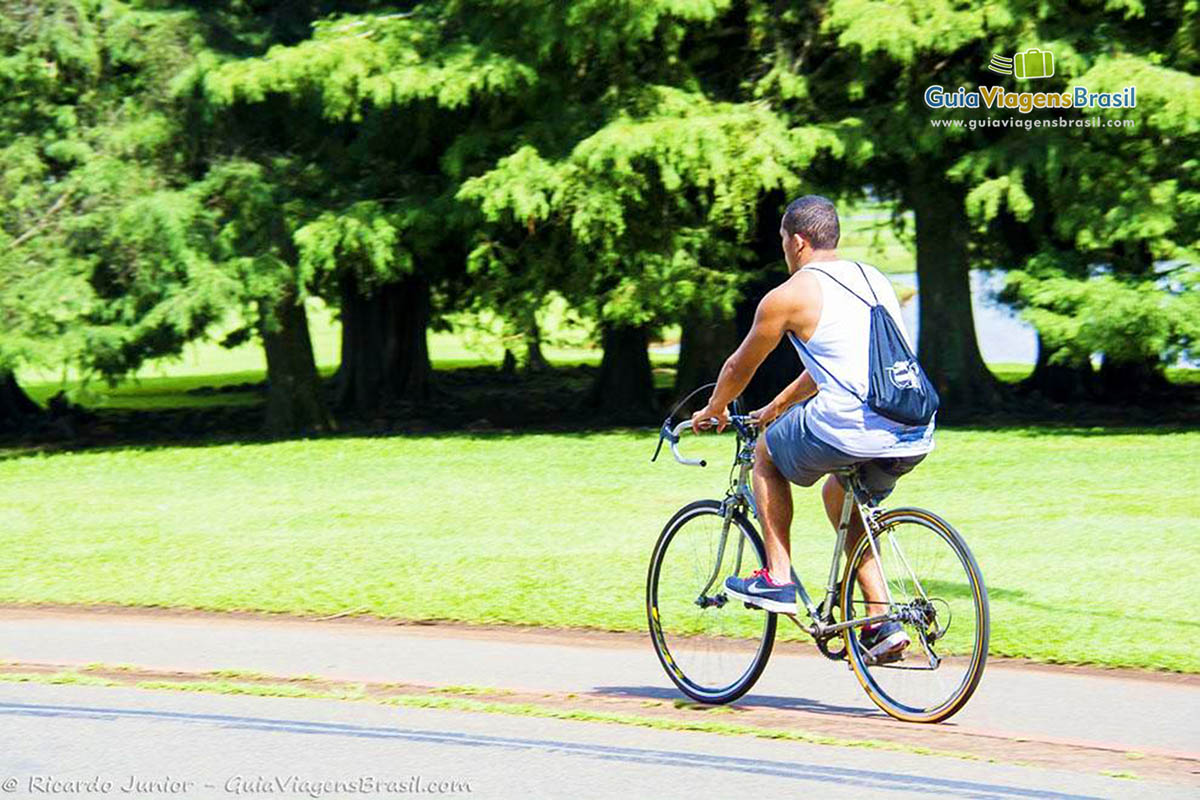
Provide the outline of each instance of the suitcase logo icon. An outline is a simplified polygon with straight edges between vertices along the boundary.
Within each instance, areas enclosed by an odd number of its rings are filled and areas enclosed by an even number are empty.
[[[1053,52],[1032,48],[1026,51],[1018,53],[1011,58],[999,55],[993,55],[988,65],[988,69],[999,74],[1010,74],[1022,79],[1038,79],[1052,77],[1055,73]]]

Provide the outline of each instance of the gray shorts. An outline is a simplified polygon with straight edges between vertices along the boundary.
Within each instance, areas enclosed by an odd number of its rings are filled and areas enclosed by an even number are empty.
[[[765,436],[766,448],[777,469],[790,481],[802,486],[810,486],[823,476],[839,469],[859,465],[860,482],[876,502],[886,498],[892,491],[899,477],[909,472],[925,458],[924,454],[914,456],[865,458],[847,454],[817,438],[805,424],[803,404],[793,406],[768,426]]]

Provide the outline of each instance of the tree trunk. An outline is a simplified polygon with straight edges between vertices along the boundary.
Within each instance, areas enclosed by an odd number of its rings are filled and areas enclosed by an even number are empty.
[[[1052,353],[1043,343],[1039,335],[1038,340],[1038,356],[1033,372],[1021,383],[1022,389],[1039,393],[1046,399],[1056,402],[1068,402],[1091,399],[1096,387],[1096,376],[1089,360],[1079,364],[1051,364],[1050,359]]]
[[[735,322],[731,317],[713,318],[693,311],[683,322],[674,390],[676,397],[680,399],[700,386],[716,380],[725,359],[735,350],[739,342]],[[707,399],[707,394],[701,393],[703,399]]]
[[[501,374],[505,376],[514,376],[517,369],[517,361],[515,356],[510,349],[505,348],[501,369]]]
[[[602,332],[603,358],[589,397],[589,406],[621,419],[639,421],[652,418],[656,410],[652,373],[648,350],[648,330],[643,327],[605,326]]]
[[[943,409],[955,414],[996,407],[1001,399],[999,385],[982,360],[977,340],[972,311],[968,251],[969,222],[965,210],[965,190],[961,185],[945,180],[940,169],[917,164],[912,167],[908,204],[915,212],[919,307],[919,359],[941,396]]]
[[[411,276],[399,282],[378,287],[369,294],[362,294],[354,278],[343,279],[341,366],[337,378],[337,406],[366,417],[392,412],[402,403],[419,403],[428,400],[432,373],[428,350],[427,331],[430,314],[430,293],[428,283],[420,278]]]
[[[551,370],[551,365],[544,356],[541,349],[540,329],[534,322],[526,333],[525,341],[526,345],[526,357],[524,367],[525,371],[535,373],[545,372]]]
[[[273,308],[264,303],[260,305],[260,328],[266,356],[268,389],[265,423],[266,431],[273,436],[330,430],[334,425],[323,398],[319,376],[315,364],[305,308],[291,290]]]
[[[779,231],[782,214],[789,199],[780,191],[763,194],[757,206],[755,234],[753,248],[757,265],[765,266],[765,271],[743,289],[742,299],[735,309],[736,336],[739,341],[750,332],[758,305],[766,294],[789,278],[781,249]],[[802,373],[803,366],[794,348],[785,337],[759,367],[741,397],[747,412],[763,407]]]
[[[1171,389],[1160,360],[1152,358],[1139,362],[1117,362],[1104,357],[1098,375],[1098,379],[1102,400],[1106,402],[1121,402],[1142,401],[1163,395]]]
[[[0,430],[18,430],[28,424],[30,420],[42,413],[42,408],[28,396],[19,385],[11,372],[3,371],[0,375]]]

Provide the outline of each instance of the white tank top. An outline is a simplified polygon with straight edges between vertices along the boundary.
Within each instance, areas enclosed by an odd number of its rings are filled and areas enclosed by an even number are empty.
[[[812,335],[805,343],[813,358],[789,335],[804,365],[813,377],[820,391],[804,407],[806,426],[822,441],[850,455],[864,458],[909,456],[927,453],[933,448],[934,420],[926,426],[911,426],[882,417],[860,399],[868,396],[870,311],[868,305],[831,279],[829,274],[868,301],[874,302],[871,291],[892,316],[912,349],[913,343],[903,324],[899,302],[890,281],[874,267],[864,264],[861,271],[853,261],[813,262],[802,270],[814,276],[821,288],[823,301],[821,316]],[[856,398],[846,387],[859,394]],[[864,280],[864,271],[871,285]]]

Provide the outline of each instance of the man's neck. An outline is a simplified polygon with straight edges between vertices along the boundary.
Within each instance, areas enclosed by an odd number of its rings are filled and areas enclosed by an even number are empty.
[[[801,269],[811,264],[835,261],[840,260],[836,250],[831,249],[827,250],[814,250],[809,258],[801,264]]]

